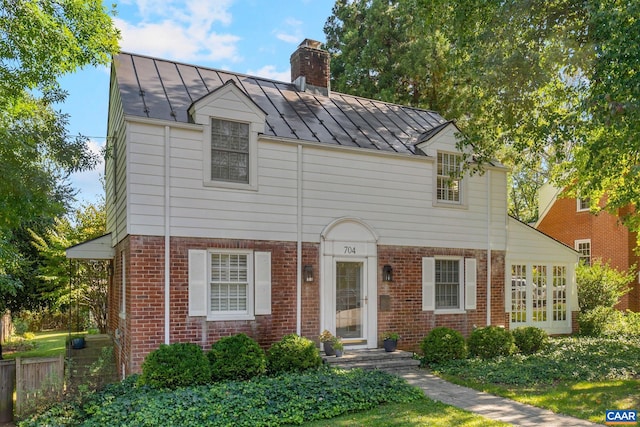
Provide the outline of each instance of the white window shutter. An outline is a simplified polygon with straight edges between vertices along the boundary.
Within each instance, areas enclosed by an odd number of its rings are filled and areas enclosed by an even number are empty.
[[[207,316],[207,250],[188,250],[188,267],[189,275],[188,279],[189,287],[189,316]]]
[[[254,257],[255,269],[254,267],[255,283],[255,315],[267,315],[271,314],[271,252],[255,252]]]
[[[474,258],[466,258],[465,261],[465,309],[471,310],[476,309],[477,291],[477,282],[476,259]]]
[[[435,310],[435,258],[431,257],[424,257],[422,260],[422,311],[431,311]]]

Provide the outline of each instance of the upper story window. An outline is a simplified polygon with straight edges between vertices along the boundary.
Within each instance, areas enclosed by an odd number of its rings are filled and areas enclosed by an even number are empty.
[[[461,185],[462,163],[462,156],[459,154],[442,152],[438,152],[437,157],[437,181],[436,185],[437,201],[443,203],[458,204],[462,203]]]
[[[245,184],[249,184],[250,174],[250,131],[249,124],[240,122],[211,118],[211,181],[222,181]]]
[[[578,198],[577,201],[577,211],[588,211],[590,208],[590,199],[588,198]]]
[[[575,240],[575,249],[579,254],[579,258],[580,262],[582,262],[586,265],[591,265],[591,243],[590,239],[586,239],[582,240]]]

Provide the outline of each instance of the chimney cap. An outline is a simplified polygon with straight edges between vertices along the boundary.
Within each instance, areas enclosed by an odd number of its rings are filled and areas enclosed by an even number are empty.
[[[318,41],[307,38],[300,43],[299,48],[303,47],[307,47],[315,49],[321,49],[321,47],[323,43]]]

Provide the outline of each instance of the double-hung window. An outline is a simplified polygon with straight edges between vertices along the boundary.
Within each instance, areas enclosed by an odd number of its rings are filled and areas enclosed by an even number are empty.
[[[250,254],[246,253],[219,253],[215,252],[210,254],[210,310],[212,314],[229,315],[245,315],[250,314],[248,310],[250,298]]]
[[[253,320],[258,315],[266,315],[271,314],[271,253],[241,249],[214,249],[192,249],[188,250],[189,298],[189,316],[204,316],[210,321],[225,320]]]
[[[585,239],[581,240],[575,240],[575,249],[579,254],[579,261],[587,265],[591,265],[591,239]]]
[[[455,204],[462,204],[461,184],[462,176],[462,158],[461,154],[442,152],[437,152],[437,175],[436,190],[438,203]]]
[[[248,123],[212,118],[211,121],[211,180],[246,184],[250,184],[250,127]]]
[[[475,310],[477,293],[477,264],[475,258],[467,258],[448,256],[444,257],[422,257],[422,285],[423,311],[433,311],[437,313],[462,313],[466,310]]]

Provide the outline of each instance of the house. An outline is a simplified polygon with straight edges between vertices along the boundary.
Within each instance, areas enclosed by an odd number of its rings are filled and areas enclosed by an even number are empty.
[[[400,348],[415,349],[433,327],[450,326],[468,335],[474,327],[536,325],[555,333],[571,333],[577,308],[574,273],[576,252],[507,216],[507,170],[499,164],[488,165],[485,173],[472,176],[462,172],[456,125],[434,112],[332,92],[329,86],[329,56],[316,41],[304,40],[291,57],[292,83],[282,82],[122,52],[112,60],[106,170],[107,235],[100,239],[110,241],[104,255],[113,259],[109,295],[109,328],[115,339],[117,359],[123,375],[139,371],[145,356],[163,343],[193,341],[206,349],[220,337],[245,332],[266,348],[287,333],[296,333],[316,340],[322,330],[329,329],[352,348],[378,348],[382,332],[392,330],[401,334]]]
[[[631,232],[620,222],[619,217],[604,211],[594,214],[590,212],[590,200],[562,197],[562,190],[546,183],[539,192],[538,202],[539,216],[535,226],[539,230],[567,245],[575,248],[580,254],[580,259],[589,265],[592,260],[598,258],[608,263],[613,267],[621,271],[626,271],[633,266],[640,267],[640,256],[636,253],[637,233]],[[631,291],[621,299],[617,307],[622,310],[628,309],[636,312],[640,311],[640,276],[631,284]],[[626,212],[622,211],[621,216]]]

